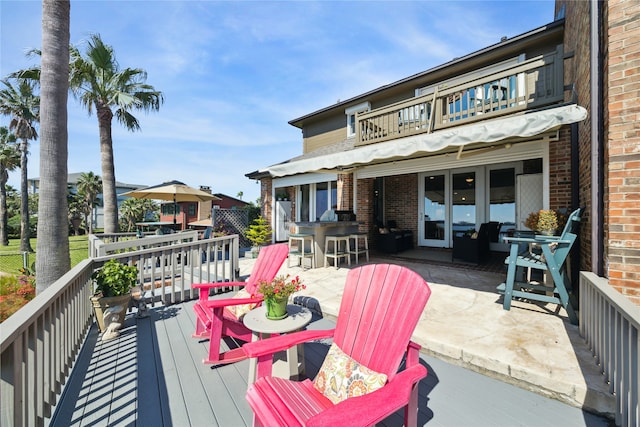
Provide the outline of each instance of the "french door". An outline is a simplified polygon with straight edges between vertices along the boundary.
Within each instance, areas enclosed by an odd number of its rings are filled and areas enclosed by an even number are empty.
[[[433,247],[452,247],[453,237],[479,229],[481,222],[496,221],[502,223],[502,232],[515,227],[515,176],[522,173],[522,162],[512,162],[500,164],[421,173],[419,177],[419,204],[418,245]],[[500,239],[491,243],[491,250],[505,250],[505,246]]]
[[[461,234],[470,229],[475,229],[478,221],[478,213],[483,211],[484,204],[480,204],[483,177],[480,168],[466,168],[450,171],[439,171],[420,174],[419,190],[420,194],[420,217],[418,242],[419,246],[442,247],[450,247],[454,235]]]
[[[449,178],[449,171],[420,174],[420,181],[419,190],[420,194],[419,205],[420,207],[419,218],[422,218],[419,224],[418,245],[436,247],[448,247],[449,238],[449,218],[448,207],[450,203]]]

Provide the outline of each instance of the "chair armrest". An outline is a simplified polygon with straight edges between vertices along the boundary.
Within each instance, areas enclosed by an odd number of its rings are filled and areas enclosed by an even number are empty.
[[[398,373],[391,381],[381,388],[367,395],[350,398],[310,418],[306,425],[315,427],[343,425],[372,425],[382,420],[407,404],[409,400],[413,384],[417,383],[427,375],[427,369],[422,365],[415,365]]]
[[[540,245],[551,244],[569,244],[572,242],[568,240],[562,240],[558,235],[554,238],[550,238],[550,236],[540,236],[540,238],[539,239],[537,235],[535,241],[535,243],[536,243]]]
[[[535,238],[519,237],[504,237],[505,242],[510,243],[538,243],[542,241]]]
[[[199,289],[199,300],[202,302],[208,300],[209,294],[210,289],[217,288],[228,287],[241,286],[245,286],[247,282],[213,282],[211,283],[206,283],[192,284],[192,288]]]
[[[328,330],[305,330],[284,335],[274,336],[268,339],[245,343],[242,347],[249,358],[259,357],[285,350],[295,345],[314,340],[323,338],[332,337],[334,333],[334,329]]]
[[[199,301],[200,304],[210,309],[215,309],[215,308],[231,306],[247,304],[257,304],[263,302],[263,297],[256,297],[254,298],[234,298],[218,299]]]

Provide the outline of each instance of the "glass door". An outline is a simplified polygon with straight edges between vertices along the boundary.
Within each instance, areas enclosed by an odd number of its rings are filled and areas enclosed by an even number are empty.
[[[477,178],[476,170],[468,170],[470,171],[456,172],[451,174],[452,188],[451,206],[452,216],[452,236],[460,236],[476,230],[477,210],[476,198]]]
[[[516,175],[522,172],[522,167],[520,163],[513,163],[509,164],[497,165],[487,169],[488,187],[488,221],[496,221],[502,224],[496,241],[491,241],[491,250],[505,252],[509,251],[509,245],[504,242],[503,237],[511,230],[517,229],[516,222]]]
[[[418,244],[423,246],[440,247],[447,247],[449,240],[449,231],[447,211],[448,195],[448,172],[437,172],[431,173],[421,174],[420,187],[421,196],[422,200],[420,213],[423,219],[419,225],[419,233]]]

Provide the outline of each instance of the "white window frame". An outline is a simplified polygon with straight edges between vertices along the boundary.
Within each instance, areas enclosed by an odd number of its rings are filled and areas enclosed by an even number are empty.
[[[309,218],[302,218],[302,207],[301,203],[296,203],[296,221],[307,221],[314,222],[318,219],[310,216],[315,215],[317,202],[316,196],[317,184],[324,183],[322,184],[327,184],[327,198],[326,202],[329,209],[338,201],[336,200],[332,200],[331,197],[332,182],[337,186],[337,180],[332,180],[328,181],[325,181],[309,183]],[[306,184],[296,185],[296,192],[297,196],[296,200],[302,200],[301,186]]]
[[[351,138],[355,137],[357,132],[355,128],[356,124],[356,119],[355,117],[357,113],[361,113],[363,112],[370,111],[371,107],[370,102],[364,102],[345,109],[346,121],[347,134],[347,138]],[[351,123],[353,123],[353,127],[352,129]]]

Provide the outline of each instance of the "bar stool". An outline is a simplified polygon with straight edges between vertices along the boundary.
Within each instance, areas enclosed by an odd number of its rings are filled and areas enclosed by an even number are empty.
[[[287,266],[290,267],[291,256],[298,256],[298,266],[305,267],[304,262],[304,258],[310,258],[310,267],[314,269],[315,263],[315,241],[313,234],[303,233],[290,233],[288,243],[289,250]],[[296,248],[292,248],[292,243],[295,243]],[[309,243],[309,249],[307,250],[307,240]]]
[[[328,263],[328,258],[334,258],[334,267],[338,269],[338,263],[340,258],[346,258],[349,266],[351,265],[350,258],[350,243],[349,234],[341,234],[337,235],[326,235],[325,239],[324,260],[324,267],[327,267]],[[333,245],[332,251],[329,251],[329,246],[331,242]]]
[[[355,255],[355,263],[358,264],[359,262],[359,255],[364,253],[366,256],[366,260],[368,263],[369,259],[368,234],[369,233],[363,232],[358,232],[349,234],[349,239],[354,239],[354,246],[352,250],[349,243],[349,255]],[[363,239],[364,246],[361,248],[359,244],[359,239]]]

